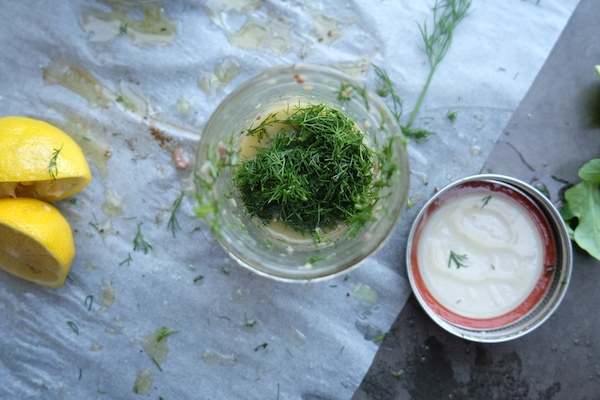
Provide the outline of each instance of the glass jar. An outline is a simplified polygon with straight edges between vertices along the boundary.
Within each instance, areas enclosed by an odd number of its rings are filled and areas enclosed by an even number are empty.
[[[261,275],[284,281],[298,281],[319,280],[345,274],[378,249],[391,234],[404,210],[409,186],[409,171],[405,140],[398,125],[383,102],[341,71],[324,66],[299,64],[265,69],[255,77],[240,86],[223,101],[208,121],[199,143],[195,172],[199,203],[196,214],[204,218],[220,243],[239,264]],[[385,152],[396,167],[387,180],[387,185],[381,189],[370,220],[356,232],[335,232],[323,235],[322,241],[316,242],[313,238],[282,234],[273,230],[255,217],[250,217],[241,201],[235,182],[235,173],[240,161],[241,144],[248,130],[260,117],[277,110],[288,109],[299,104],[323,104],[339,111],[352,120],[364,135],[366,142],[378,153]]]

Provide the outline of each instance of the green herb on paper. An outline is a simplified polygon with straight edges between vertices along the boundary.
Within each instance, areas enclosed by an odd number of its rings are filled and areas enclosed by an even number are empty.
[[[586,251],[596,259],[600,260],[600,159],[594,159],[581,167],[579,171],[579,175],[581,182],[566,190],[564,194],[566,202],[561,209],[561,214],[568,226],[569,235],[577,244],[581,248]]]
[[[377,344],[381,342],[385,339],[386,334],[384,333],[380,335],[373,340],[374,343]]]
[[[48,171],[50,176],[52,180],[56,180],[59,172],[58,170],[57,161],[59,155],[63,147],[63,145],[58,149],[52,149],[54,150],[53,155],[50,160],[48,167]]]
[[[156,333],[156,343],[160,342],[167,337],[171,335],[179,332],[179,330],[174,330],[170,329],[165,326],[162,326]]]
[[[455,29],[459,23],[467,14],[472,1],[468,0],[436,0],[433,10],[433,27],[431,31],[426,22],[419,27],[425,46],[424,50],[429,61],[430,69],[427,79],[414,108],[405,127],[408,132],[412,129],[412,125],[418,113],[429,87],[436,69],[447,53],[451,45]]]
[[[461,262],[467,259],[467,255],[465,254],[460,255],[451,250],[448,262],[448,268],[450,268],[452,263],[454,263],[455,264],[457,269],[461,268],[462,267],[469,267]]]
[[[457,112],[450,110],[448,110],[447,115],[448,119],[452,122],[455,122],[457,117]]]
[[[176,232],[181,229],[177,218],[177,214],[179,211],[185,193],[182,191],[180,195],[176,199],[173,203],[173,207],[174,207],[168,222],[167,229],[171,230],[174,237],[176,236]]]
[[[268,343],[264,342],[266,343],[262,343],[262,344],[257,346],[254,350],[255,352],[262,348],[262,349],[266,349],[268,345]]]
[[[391,80],[386,71],[375,65],[373,65],[376,73],[375,84],[375,92],[381,97],[386,98],[390,95],[392,102],[392,106],[387,105],[393,116],[400,126],[403,133],[406,137],[411,137],[418,142],[422,142],[428,139],[433,133],[423,128],[413,128],[407,125],[401,125],[401,119],[403,111],[403,103],[397,92],[394,88]]]
[[[400,124],[400,120],[403,112],[403,104],[401,99],[394,88],[392,83],[386,71],[385,71],[376,65],[373,65],[376,75],[375,85],[376,85],[375,91],[380,97],[384,98],[391,97],[392,103],[391,111],[398,124]]]
[[[196,283],[204,279],[204,276],[203,275],[199,275],[197,276],[193,279],[193,283]]]
[[[89,222],[89,225],[93,227],[98,233],[101,237],[104,242],[106,234],[106,233],[103,228],[101,228],[94,213],[93,214],[93,222]]]
[[[119,266],[121,266],[126,263],[129,267],[131,261],[133,261],[131,254],[132,253],[128,253],[128,257],[119,263]]]
[[[84,303],[87,307],[89,312],[91,310],[93,303],[94,297],[92,295],[88,295],[85,299]]]
[[[146,254],[154,247],[144,240],[143,235],[141,229],[141,223],[138,223],[137,228],[137,232],[135,237],[133,241],[134,246],[133,250],[136,251],[143,251],[145,255]]]
[[[79,329],[76,323],[75,323],[71,321],[67,321],[68,326],[73,330],[73,332],[79,335]]]
[[[162,368],[157,360],[153,357],[151,357],[151,359],[155,365],[159,370],[161,372],[163,371]]]

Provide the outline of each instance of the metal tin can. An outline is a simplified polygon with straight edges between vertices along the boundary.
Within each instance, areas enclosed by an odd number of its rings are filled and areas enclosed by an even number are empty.
[[[468,177],[452,183],[435,194],[417,215],[408,239],[407,260],[408,276],[415,295],[427,314],[442,328],[459,337],[476,342],[503,342],[523,336],[541,325],[556,310],[566,293],[572,269],[572,246],[566,227],[559,213],[549,199],[529,184],[508,176],[487,174]],[[449,206],[453,214],[449,217]]]

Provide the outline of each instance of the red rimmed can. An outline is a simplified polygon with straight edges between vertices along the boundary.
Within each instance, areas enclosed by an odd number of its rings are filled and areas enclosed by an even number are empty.
[[[512,177],[488,174],[471,176],[452,183],[434,195],[418,214],[410,233],[407,252],[408,276],[417,299],[425,310],[436,323],[451,333],[468,340],[480,342],[501,342],[517,338],[540,326],[558,307],[567,289],[572,268],[572,252],[570,239],[560,214],[549,200],[531,185]]]

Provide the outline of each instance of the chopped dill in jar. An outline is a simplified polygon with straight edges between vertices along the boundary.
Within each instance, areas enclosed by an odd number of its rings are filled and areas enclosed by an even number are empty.
[[[379,155],[365,143],[365,138],[354,122],[337,110],[322,104],[313,105],[309,104],[286,110],[284,117],[278,117],[281,113],[270,114],[256,127],[250,127],[245,134],[249,136],[257,135],[259,142],[266,140],[266,146],[257,146],[256,156],[241,161],[236,170],[234,178],[242,202],[250,216],[260,218],[266,225],[274,221],[282,222],[296,231],[311,235],[319,241],[321,232],[346,224],[353,235],[367,222],[373,219],[372,213],[379,196],[379,189],[387,185],[378,179],[382,172],[389,177],[395,168],[395,164],[382,160],[380,166]],[[276,126],[278,130],[264,137],[268,127]]]

